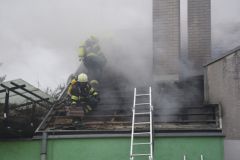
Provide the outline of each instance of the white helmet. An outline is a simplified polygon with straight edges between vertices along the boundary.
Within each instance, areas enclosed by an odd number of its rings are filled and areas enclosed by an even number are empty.
[[[78,75],[78,82],[88,82],[88,76],[84,73],[82,73]]]

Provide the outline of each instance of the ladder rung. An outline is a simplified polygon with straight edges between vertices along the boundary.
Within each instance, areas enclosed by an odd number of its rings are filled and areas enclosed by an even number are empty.
[[[132,134],[139,135],[150,134],[150,132],[136,132],[138,133],[134,133]]]
[[[133,143],[133,145],[150,145],[152,143]]]
[[[132,154],[132,156],[151,156],[151,154]]]
[[[136,94],[136,96],[149,96],[151,94]]]
[[[150,124],[150,122],[136,122],[138,123],[133,123],[139,125],[146,124]]]
[[[149,112],[138,112],[140,113],[135,113],[135,115],[147,115],[151,113]]]
[[[135,104],[135,106],[140,105],[150,105],[150,103],[137,103],[139,104]]]

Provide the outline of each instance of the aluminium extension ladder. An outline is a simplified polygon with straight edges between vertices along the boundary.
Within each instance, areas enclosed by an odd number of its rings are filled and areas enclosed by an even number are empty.
[[[137,93],[136,88],[134,88],[134,99],[132,111],[133,112],[132,123],[131,143],[130,150],[130,160],[134,160],[135,157],[145,157],[149,160],[153,160],[153,130],[152,111],[153,113],[152,98],[151,87],[149,87],[149,89],[148,93]],[[134,147],[138,146],[140,145],[144,145],[148,147],[149,145],[149,152],[151,153],[133,153]],[[140,135],[149,137],[149,142],[145,143],[138,143],[134,142],[134,139],[136,135]],[[147,131],[141,132],[136,132],[135,129],[136,125],[149,125],[149,129]],[[135,122],[137,117],[145,115],[143,116],[149,116],[149,121],[145,122]],[[144,106],[146,110],[147,108],[147,112],[145,111],[137,111],[143,108]],[[137,102],[141,100],[141,97],[144,102]]]

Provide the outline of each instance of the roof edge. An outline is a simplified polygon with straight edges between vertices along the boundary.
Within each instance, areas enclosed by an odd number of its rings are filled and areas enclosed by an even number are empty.
[[[236,47],[233,49],[229,51],[228,51],[224,54],[218,57],[203,65],[203,67],[205,67],[213,63],[215,63],[215,62],[220,60],[228,56],[229,55],[233,54],[234,53],[239,50],[240,50],[240,45],[237,47]]]
[[[96,138],[130,138],[131,136],[131,134],[97,134],[93,135],[85,134],[82,135],[80,134],[76,135],[50,135],[49,134],[48,139],[84,139],[89,138],[87,139]],[[186,133],[159,133],[155,134],[155,138],[166,137],[166,138],[169,137],[224,137],[226,136],[222,133],[217,132],[213,133],[209,132],[202,132],[192,133],[188,133],[184,132]],[[33,137],[33,140],[37,140],[42,138],[42,136],[38,135]],[[141,137],[147,137],[145,136],[138,136]]]

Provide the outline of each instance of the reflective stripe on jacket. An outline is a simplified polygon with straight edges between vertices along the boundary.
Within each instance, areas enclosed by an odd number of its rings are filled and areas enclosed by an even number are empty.
[[[76,101],[80,100],[79,99],[78,96],[76,96],[72,95],[71,98],[71,100]]]

